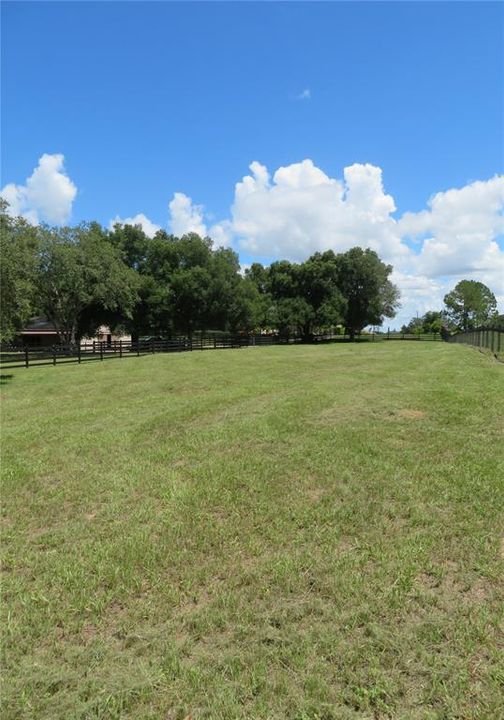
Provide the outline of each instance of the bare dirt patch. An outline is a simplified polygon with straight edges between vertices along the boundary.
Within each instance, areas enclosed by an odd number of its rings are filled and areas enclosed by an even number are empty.
[[[415,409],[403,409],[396,412],[400,417],[416,419],[425,417],[426,413],[423,411]]]
[[[467,602],[471,604],[481,604],[487,601],[491,592],[490,583],[484,578],[477,578],[470,582],[467,578],[460,577],[457,564],[447,560],[443,565],[441,574],[425,572],[419,574],[416,579],[416,585],[422,592],[435,596],[442,606],[448,609],[457,601]]]

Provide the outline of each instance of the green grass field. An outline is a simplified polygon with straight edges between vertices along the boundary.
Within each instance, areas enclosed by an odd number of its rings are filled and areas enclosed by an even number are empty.
[[[151,719],[172,720],[328,720],[352,718],[456,719],[504,718],[502,641],[504,594],[504,366],[468,347],[438,343],[397,343],[298,346],[165,355],[15,371],[3,381],[3,720]]]

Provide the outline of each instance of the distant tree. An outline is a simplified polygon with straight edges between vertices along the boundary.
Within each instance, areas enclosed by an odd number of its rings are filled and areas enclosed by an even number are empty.
[[[324,253],[316,253],[299,267],[298,278],[299,294],[309,305],[312,311],[307,322],[303,327],[302,335],[305,340],[311,340],[315,331],[321,331],[334,327],[342,321],[344,312],[346,308],[346,302],[338,286],[338,262],[337,257],[331,250]]]
[[[467,331],[482,325],[489,324],[497,314],[497,305],[495,296],[487,286],[480,282],[472,280],[461,280],[453,290],[444,297],[444,302],[446,306],[446,315],[456,328],[462,331]]]
[[[173,323],[176,332],[186,333],[191,339],[194,331],[204,329],[208,311],[208,306],[211,278],[207,268],[196,266],[177,270],[172,275],[170,283],[170,300],[173,312]]]
[[[254,268],[254,273],[269,290],[270,300],[269,316],[280,332],[292,334],[294,331],[306,341],[310,341],[316,332],[337,325],[342,319],[345,302],[337,283],[338,277],[338,269],[337,258],[331,250],[323,254],[317,253],[301,264],[294,264],[287,261],[274,262],[267,271],[267,282],[258,268]]]
[[[276,327],[276,316],[273,299],[270,286],[269,273],[269,268],[265,268],[261,263],[253,263],[249,268],[245,270],[245,280],[251,283],[254,287],[256,291],[255,318],[255,327],[261,329],[266,329],[270,330]]]
[[[69,228],[40,228],[40,249],[38,260],[36,289],[39,307],[56,328],[60,341],[64,343],[75,343],[84,330],[92,331],[103,322],[104,313],[109,317],[113,313],[118,323],[121,318],[130,317],[136,300],[138,283],[135,272],[128,268],[122,260],[121,253],[109,243],[105,232],[97,222]]]
[[[116,224],[113,229],[108,235],[109,242],[120,251],[123,260],[127,266],[136,271],[140,272],[143,270],[150,242],[150,238],[145,234],[140,225]]]
[[[8,215],[8,203],[0,197],[0,337],[0,341],[10,341],[14,336],[28,321],[37,310],[35,293],[36,267],[36,258],[38,243],[37,229],[31,226],[21,217],[13,218]]]
[[[210,278],[208,297],[208,306],[204,325],[208,328],[225,330],[238,329],[239,321],[238,303],[240,295],[240,288],[243,281],[240,271],[240,265],[238,256],[231,248],[219,248],[212,251],[208,266]],[[233,307],[234,317],[230,318]]]
[[[422,327],[424,333],[437,333],[441,332],[441,328],[443,327],[444,321],[443,313],[440,311],[428,311],[423,315],[422,320]]]
[[[399,305],[399,292],[396,286],[391,283],[389,276],[392,271],[392,266],[384,264],[373,250],[356,247],[347,252],[337,256],[338,274],[338,286],[346,302],[344,313],[344,323],[352,340],[366,325],[381,325],[384,318],[394,317],[396,310]]]
[[[408,324],[401,327],[401,332],[411,334],[425,334],[440,333],[444,323],[443,313],[439,311],[428,311],[423,316],[412,318]]]
[[[314,314],[313,309],[306,300],[300,297],[285,297],[276,301],[271,310],[271,321],[273,325],[282,337],[289,337],[293,335],[304,336],[306,327],[310,326],[313,321]]]
[[[148,243],[144,261],[139,268],[143,282],[140,290],[141,302],[134,315],[137,332],[147,323],[157,334],[184,333],[190,336],[196,331],[211,329],[229,330],[248,329],[255,320],[256,312],[257,292],[255,286],[242,278],[237,254],[233,250],[221,248],[213,249],[211,240],[191,233],[178,238],[161,231]]]
[[[410,334],[417,334],[419,335],[423,333],[423,327],[422,318],[418,317],[413,317],[408,324],[404,324],[401,328],[401,333]]]
[[[263,304],[263,299],[254,283],[249,278],[242,278],[239,283],[231,300],[228,310],[228,323],[229,329],[233,332],[241,331],[248,333],[260,327],[263,319],[265,316]]]
[[[267,294],[270,290],[268,269],[259,263],[253,263],[249,268],[245,270],[245,277],[249,279],[257,288],[260,294]]]
[[[500,314],[502,315],[495,315],[492,319],[490,323],[490,326],[501,331],[502,332],[504,332],[504,314]]]

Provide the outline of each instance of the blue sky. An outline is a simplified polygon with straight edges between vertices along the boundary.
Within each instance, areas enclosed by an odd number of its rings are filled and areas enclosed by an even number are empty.
[[[503,4],[487,2],[183,3],[145,2],[3,2],[2,11],[2,184],[24,185],[43,154],[64,154],[64,170],[78,191],[72,203],[70,222],[94,218],[107,225],[114,217],[127,218],[142,213],[160,227],[169,223],[168,204],[176,191],[193,199],[187,212],[203,216],[206,229],[224,221],[228,240],[246,261],[274,257],[278,250],[295,258],[322,245],[320,239],[312,246],[297,227],[288,242],[301,238],[299,248],[271,241],[271,228],[253,231],[264,235],[240,240],[249,224],[250,203],[234,224],[230,207],[236,201],[234,184],[248,174],[252,160],[268,168],[270,174],[308,159],[332,181],[343,183],[344,167],[369,165],[381,169],[385,196],[393,196],[395,210],[388,207],[388,217],[397,220],[405,213],[430,212],[427,203],[432,194],[486,181],[503,172]],[[404,266],[402,273],[429,278],[456,278],[458,270],[484,273],[474,260],[469,267]],[[418,255],[424,238],[435,234],[434,222],[415,225],[416,241],[409,230],[401,240]],[[496,229],[486,240],[503,246]],[[495,189],[492,185],[487,205],[495,204]],[[362,234],[357,230],[354,244],[362,244]],[[382,254],[395,257],[386,243]],[[366,202],[367,190],[358,199]]]

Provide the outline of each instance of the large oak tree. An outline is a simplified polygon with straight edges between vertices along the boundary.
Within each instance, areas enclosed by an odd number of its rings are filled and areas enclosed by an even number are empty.
[[[39,228],[39,249],[37,261],[36,284],[38,305],[42,313],[55,325],[61,343],[72,344],[79,339],[84,317],[87,331],[91,332],[101,324],[105,317],[113,313],[118,317],[130,317],[137,299],[137,274],[123,262],[120,251],[109,242],[106,234],[98,223],[89,223],[74,227],[56,228]]]
[[[489,323],[497,316],[497,305],[495,296],[487,286],[480,282],[472,280],[461,280],[453,290],[444,297],[444,302],[446,306],[446,314],[456,328],[464,332]]]
[[[381,325],[384,319],[394,317],[399,304],[399,291],[389,278],[393,266],[385,264],[373,250],[355,247],[337,257],[338,272],[337,277],[337,284],[346,302],[344,314],[344,323],[347,331],[352,339],[368,325]]]

